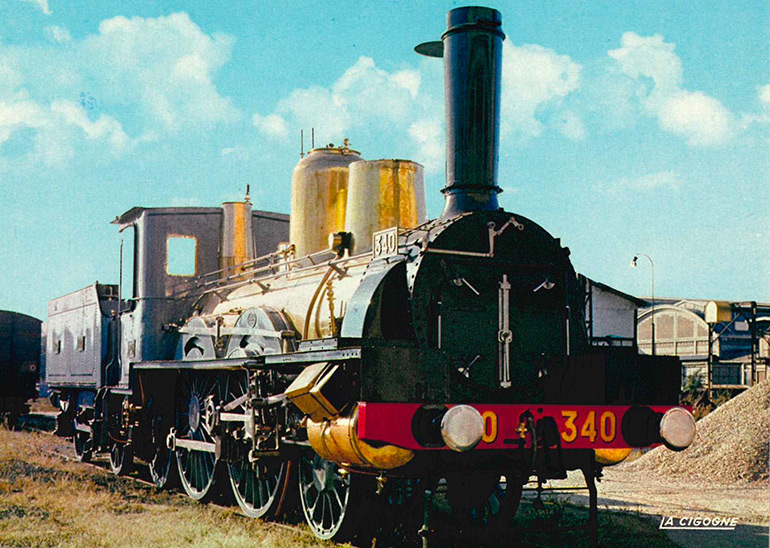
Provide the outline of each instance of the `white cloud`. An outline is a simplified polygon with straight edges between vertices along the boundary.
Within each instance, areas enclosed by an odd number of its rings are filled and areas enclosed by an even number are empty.
[[[335,102],[351,112],[372,119],[396,120],[408,114],[419,91],[420,79],[419,73],[412,71],[402,71],[392,74],[375,66],[374,60],[368,57],[360,57],[354,65],[346,71],[343,75],[332,87],[332,92]]]
[[[410,135],[416,150],[414,159],[424,164],[428,172],[443,169],[443,160],[437,160],[437,151],[443,148],[443,133],[440,120],[435,114],[437,101],[420,93],[422,78],[420,71],[408,69],[391,72],[378,67],[372,58],[362,56],[329,87],[314,86],[296,89],[280,100],[272,113],[253,115],[253,123],[257,129],[269,137],[284,141],[290,133],[312,128],[326,141],[339,142],[345,137],[355,137],[389,130],[388,138],[400,133]]]
[[[676,173],[670,170],[652,173],[635,177],[624,177],[607,184],[599,184],[594,187],[596,191],[609,194],[614,194],[632,192],[644,192],[666,190],[678,191],[681,185]]]
[[[45,31],[50,43],[32,47],[0,45],[0,143],[12,138],[13,133],[23,128],[31,128],[36,132],[31,139],[26,139],[27,159],[31,165],[40,162],[49,166],[66,161],[81,144],[102,145],[111,157],[140,143],[161,140],[184,130],[208,129],[237,120],[240,114],[229,99],[220,95],[213,81],[217,70],[230,59],[233,39],[224,35],[204,33],[185,13],[175,13],[166,17],[152,18],[133,18],[117,17],[100,22],[98,33],[74,41],[66,27],[48,26]],[[99,155],[99,151],[93,148],[90,153]]]
[[[33,136],[28,142],[25,149],[20,152],[22,159],[26,158],[30,165],[36,166],[57,167],[74,156],[78,137],[94,143],[105,143],[112,154],[120,154],[134,144],[117,120],[103,113],[93,120],[89,119],[88,113],[78,103],[56,100],[49,106],[26,99],[19,98],[11,101],[0,101],[0,145],[11,140],[15,133],[27,128],[34,130]],[[0,157],[0,171],[12,167]],[[17,160],[13,165],[20,167]]]
[[[51,106],[52,111],[61,115],[66,123],[81,129],[89,140],[96,140],[105,139],[117,150],[121,150],[125,148],[129,145],[130,139],[123,130],[121,124],[111,117],[106,115],[101,115],[94,121],[90,120],[85,110],[74,104],[61,101],[55,101]]]
[[[403,70],[391,75],[390,80],[396,85],[408,91],[412,98],[416,98],[418,94],[421,82],[421,78],[420,73],[412,70]]]
[[[340,140],[352,128],[383,121],[402,125],[415,109],[420,85],[420,73],[412,70],[403,70],[393,73],[378,68],[372,58],[361,57],[329,88],[315,86],[294,90],[279,102],[274,113],[266,115],[255,114],[254,119],[255,126],[268,135],[275,138],[284,138],[290,127],[298,132],[300,128],[315,127],[330,139]]]
[[[764,126],[765,125],[770,124],[770,84],[758,87],[757,92],[757,97],[760,108],[758,112],[752,113],[744,113],[741,117],[741,129],[745,130],[756,124]]]
[[[253,125],[269,136],[274,138],[285,139],[288,135],[289,131],[287,122],[281,115],[275,114],[270,114],[266,116],[255,114],[253,117]]]
[[[445,162],[445,149],[444,128],[442,123],[434,119],[428,118],[416,121],[409,127],[408,132],[409,136],[414,140],[417,146],[417,152],[415,156],[424,165],[425,169],[428,173],[438,173],[444,168]]]
[[[621,39],[621,47],[607,53],[615,61],[621,73],[642,83],[650,83],[644,91],[641,100],[648,114],[657,118],[660,125],[663,129],[685,139],[689,145],[704,147],[727,143],[734,133],[734,122],[732,114],[716,99],[698,91],[694,92],[683,89],[683,71],[681,59],[675,54],[675,44],[665,42],[661,35],[644,37],[632,32],[625,32]]]
[[[581,119],[573,110],[566,109],[555,115],[552,120],[552,124],[558,131],[571,140],[576,141],[581,141],[586,139],[586,129]]]
[[[303,128],[314,127],[321,134],[328,136],[328,139],[341,140],[354,122],[363,123],[362,117],[352,117],[343,98],[336,94],[330,89],[317,86],[303,89],[295,89],[285,98],[279,101],[276,111],[273,115],[279,116],[283,119],[296,131]],[[264,132],[267,128],[261,128]],[[272,116],[268,114],[265,118]]]
[[[683,73],[681,59],[674,53],[675,45],[671,43],[666,43],[662,35],[656,35],[648,37],[642,37],[633,32],[627,32],[622,35],[621,42],[621,48],[609,51],[608,55],[617,61],[623,72],[633,78],[646,77],[651,78],[658,89],[665,90],[678,90],[682,83]]]
[[[52,15],[49,5],[48,0],[22,0],[22,1],[35,4],[45,15]]]
[[[233,42],[231,37],[219,34],[207,35],[184,12],[158,18],[118,17],[103,21],[99,24],[99,34],[86,38],[79,52],[81,59],[89,59],[89,66],[97,67],[86,75],[98,81],[101,93],[120,103],[137,105],[144,116],[146,124],[157,130],[165,131],[198,125],[207,126],[234,121],[240,115],[229,99],[221,96],[213,82],[213,74],[230,58]]]
[[[269,137],[283,141],[290,132],[315,127],[318,135],[323,135],[325,140],[338,141],[350,134],[354,137],[378,132],[392,139],[405,134],[409,136],[414,152],[411,156],[424,165],[428,173],[440,172],[444,166],[443,89],[435,83],[429,96],[422,90],[423,81],[432,78],[434,69],[441,68],[434,59],[425,61],[420,70],[407,69],[391,71],[380,68],[370,57],[361,57],[329,87],[313,86],[294,90],[279,101],[272,113],[253,115],[254,127]],[[546,127],[539,118],[550,120],[559,132],[571,139],[578,140],[585,138],[586,130],[578,114],[562,107],[562,100],[579,87],[581,66],[569,57],[536,45],[513,46],[506,42],[504,46],[501,116],[502,120],[501,130],[504,135],[511,133],[527,137],[539,135]]]
[[[59,44],[63,44],[71,42],[72,40],[71,34],[67,28],[62,26],[50,26],[45,28],[45,33],[46,37],[51,41]]]
[[[766,84],[768,85],[762,86],[758,89],[758,95],[761,102],[765,105],[770,106],[770,84]]]
[[[659,120],[662,128],[686,139],[689,144],[695,146],[708,146],[721,144],[729,138],[731,133],[732,117],[730,113],[719,101],[700,92],[691,92],[681,91],[664,100],[658,111]]]
[[[0,145],[11,137],[12,133],[18,129],[26,127],[31,128],[40,128],[44,126],[48,123],[47,116],[45,110],[35,103],[28,100],[18,100],[20,101],[8,102],[0,101]]]
[[[516,46],[504,41],[502,76],[501,131],[503,135],[513,133],[528,136],[536,136],[541,134],[545,128],[537,114],[546,107],[557,107],[566,96],[578,89],[580,82],[581,65],[572,60],[569,56],[559,54],[552,50],[538,45],[528,44]],[[577,131],[578,124],[582,124],[576,114],[572,112],[572,132]]]

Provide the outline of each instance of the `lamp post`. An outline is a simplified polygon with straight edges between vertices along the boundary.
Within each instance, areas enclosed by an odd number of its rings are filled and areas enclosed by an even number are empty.
[[[655,340],[655,314],[654,273],[654,262],[648,254],[639,252],[633,258],[630,262],[630,267],[636,268],[639,255],[640,256],[644,256],[649,260],[651,267],[651,289],[652,297],[651,295],[652,305],[651,309],[652,321],[652,331],[651,329],[652,338],[651,347],[653,356],[656,355]]]

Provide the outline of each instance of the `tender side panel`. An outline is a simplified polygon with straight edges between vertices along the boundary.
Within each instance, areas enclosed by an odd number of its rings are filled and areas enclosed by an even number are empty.
[[[103,314],[99,296],[99,288],[101,288],[106,302],[118,293],[116,286],[99,286],[95,284],[74,293],[50,301],[46,352],[47,380],[50,386],[100,386],[102,382],[102,364],[108,348],[109,317]],[[105,312],[109,313],[110,306],[105,306]]]

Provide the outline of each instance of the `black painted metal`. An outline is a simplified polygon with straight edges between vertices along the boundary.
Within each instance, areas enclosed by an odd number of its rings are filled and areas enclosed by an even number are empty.
[[[446,218],[470,211],[487,211],[499,209],[497,195],[501,190],[497,185],[502,56],[502,44],[505,37],[501,28],[501,15],[497,10],[483,7],[461,7],[447,13],[447,31],[442,35],[445,76],[445,102],[447,131],[446,166],[445,207],[441,217]]]

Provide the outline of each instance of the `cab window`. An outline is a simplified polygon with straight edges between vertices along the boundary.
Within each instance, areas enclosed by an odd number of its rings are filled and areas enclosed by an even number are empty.
[[[194,276],[196,273],[197,259],[197,242],[196,238],[188,236],[169,236],[167,240],[167,246],[166,269],[167,274],[173,276]]]

